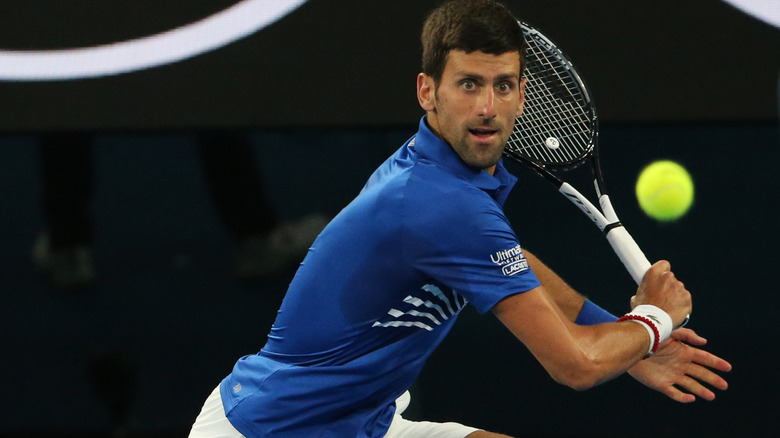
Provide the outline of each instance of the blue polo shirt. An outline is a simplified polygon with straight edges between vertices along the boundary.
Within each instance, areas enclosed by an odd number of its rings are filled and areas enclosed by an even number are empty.
[[[221,385],[221,394],[228,419],[245,437],[290,437],[311,438],[384,437],[395,411],[394,400],[412,385],[426,360],[450,330],[460,311],[469,304],[484,314],[505,297],[535,288],[540,284],[528,266],[517,239],[501,208],[516,180],[499,162],[494,175],[466,166],[448,145],[431,132],[423,117],[417,134],[376,170],[358,196],[334,218],[315,241],[291,283],[265,345],[258,354],[241,358]]]

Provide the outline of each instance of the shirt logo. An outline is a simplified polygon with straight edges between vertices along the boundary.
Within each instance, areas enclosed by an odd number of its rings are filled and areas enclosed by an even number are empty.
[[[492,262],[501,267],[503,275],[510,276],[529,270],[529,266],[527,260],[522,252],[520,244],[510,249],[498,251],[490,256]]]

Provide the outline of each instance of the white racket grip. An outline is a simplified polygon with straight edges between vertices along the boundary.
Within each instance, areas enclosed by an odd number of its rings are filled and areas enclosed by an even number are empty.
[[[613,249],[632,277],[638,286],[641,283],[645,274],[650,269],[651,264],[642,251],[628,232],[622,225],[609,230],[606,237]]]

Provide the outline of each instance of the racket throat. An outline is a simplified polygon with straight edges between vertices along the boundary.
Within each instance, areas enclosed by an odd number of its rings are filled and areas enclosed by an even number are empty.
[[[603,232],[612,221],[607,220],[603,213],[578,191],[568,183],[564,182],[559,186],[559,192],[567,198],[593,221],[594,224]]]

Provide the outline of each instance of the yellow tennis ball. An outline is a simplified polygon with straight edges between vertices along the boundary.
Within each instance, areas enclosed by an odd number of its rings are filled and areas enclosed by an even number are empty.
[[[676,220],[683,216],[690,208],[694,199],[694,186],[691,176],[684,167],[675,162],[666,160],[652,162],[641,171],[636,184],[636,195],[641,209],[649,216],[659,221],[667,222]]]

